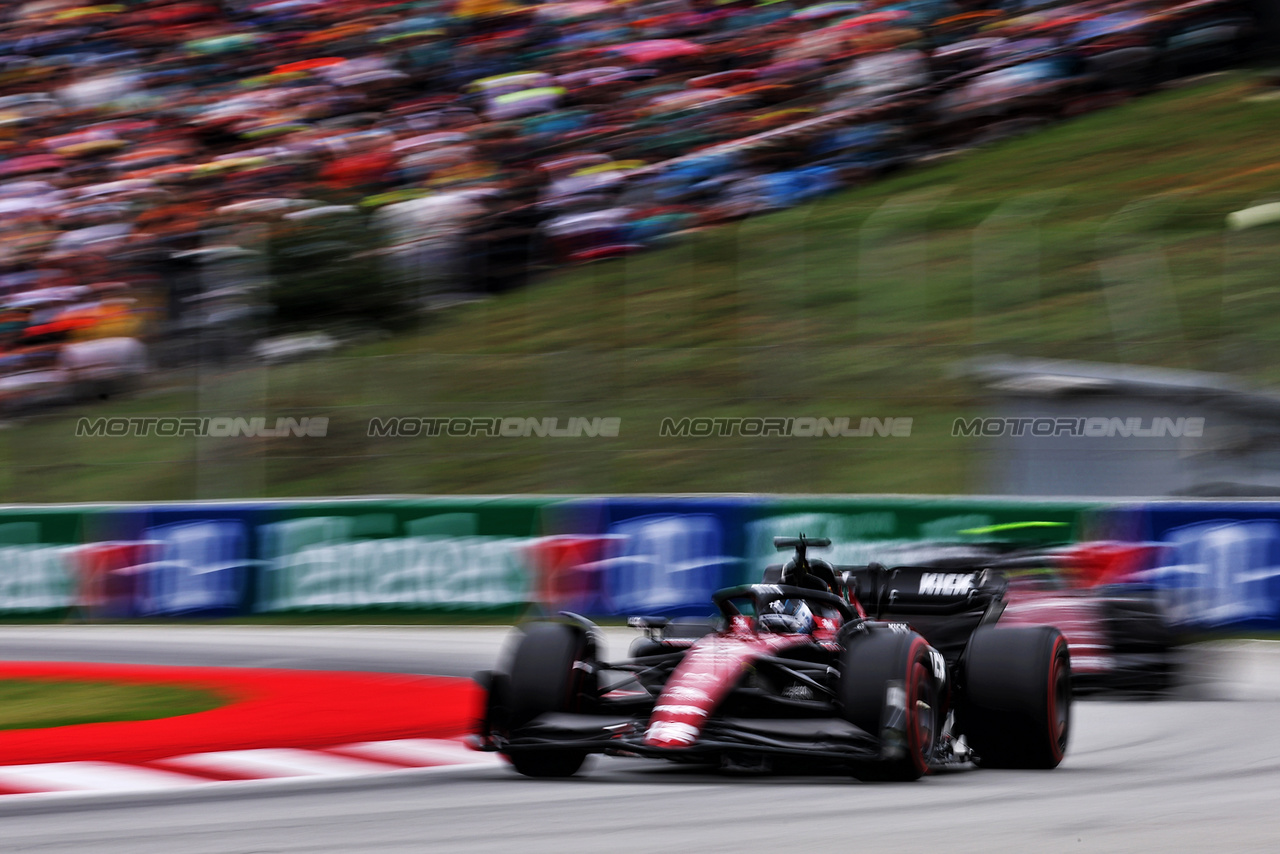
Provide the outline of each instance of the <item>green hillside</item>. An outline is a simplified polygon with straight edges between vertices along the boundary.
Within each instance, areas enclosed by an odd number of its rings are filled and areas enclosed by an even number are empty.
[[[24,421],[0,432],[3,495],[11,502],[342,494],[675,491],[962,492],[974,486],[981,459],[971,441],[949,436],[953,418],[979,412],[976,391],[953,371],[964,359],[991,354],[1032,355],[1234,371],[1262,383],[1280,382],[1279,227],[1226,232],[1227,213],[1280,195],[1280,101],[1260,99],[1254,76],[1241,72],[1126,104],[782,213],[706,231],[668,250],[564,272],[522,292],[440,313],[419,331],[321,360],[239,371],[174,374],[149,394]],[[76,417],[188,414],[330,417],[326,438],[75,438]],[[368,437],[371,417],[621,417],[617,438]],[[912,418],[910,437],[661,437],[661,419],[736,417]]]

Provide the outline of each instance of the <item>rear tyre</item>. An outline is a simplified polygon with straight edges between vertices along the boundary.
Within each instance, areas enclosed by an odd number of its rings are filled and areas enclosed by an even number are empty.
[[[1175,682],[1175,662],[1173,650],[1177,642],[1175,632],[1167,620],[1161,605],[1154,597],[1121,596],[1107,602],[1104,607],[1104,626],[1118,665],[1110,681],[1117,688],[1157,695],[1171,688]]]
[[[1115,599],[1105,604],[1105,624],[1114,652],[1119,654],[1134,653],[1165,654],[1175,645],[1175,636],[1166,619],[1159,602],[1154,599],[1132,597]]]
[[[1072,697],[1070,663],[1066,640],[1056,628],[1048,626],[1011,629],[984,627],[974,632],[964,657],[965,690],[957,711],[957,724],[976,755],[975,762],[984,768],[1053,769],[1062,761],[1069,741]]]
[[[502,681],[503,703],[507,732],[515,731],[545,712],[580,712],[594,694],[594,676],[580,666],[591,660],[590,644],[584,632],[568,624],[548,622],[528,625],[513,657],[509,673]],[[570,777],[580,769],[588,753],[577,750],[508,747],[505,754],[519,773],[532,777]]]
[[[886,755],[882,761],[855,767],[854,776],[867,781],[908,781],[917,779],[927,772],[936,750],[945,699],[942,681],[935,676],[929,645],[919,634],[877,631],[864,638],[854,640],[842,653],[838,696],[844,718],[869,733],[885,739]],[[896,701],[903,706],[897,721],[890,694],[895,687],[900,693]]]

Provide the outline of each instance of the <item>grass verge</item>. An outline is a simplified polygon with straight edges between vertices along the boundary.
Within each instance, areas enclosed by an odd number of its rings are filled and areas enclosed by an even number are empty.
[[[107,682],[0,679],[0,730],[48,728],[80,724],[157,719],[206,711],[224,705],[224,701],[211,692],[167,685],[142,685]]]

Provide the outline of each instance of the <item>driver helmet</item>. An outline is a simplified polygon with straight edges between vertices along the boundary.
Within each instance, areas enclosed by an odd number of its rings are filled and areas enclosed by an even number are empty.
[[[772,631],[787,633],[810,633],[814,626],[814,615],[806,603],[800,599],[776,600],[768,604],[766,611],[761,617],[762,626]]]

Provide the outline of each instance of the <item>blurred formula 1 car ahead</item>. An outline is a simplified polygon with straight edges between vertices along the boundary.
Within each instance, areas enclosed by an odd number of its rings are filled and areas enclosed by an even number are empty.
[[[1155,588],[1138,580],[1166,545],[1157,543],[1096,541],[1054,544],[1018,539],[1020,533],[1024,535],[1064,526],[1055,522],[1022,522],[961,531],[970,541],[910,546],[897,558],[939,572],[969,572],[982,569],[997,570],[1009,580],[1000,626],[1053,625],[1067,637],[1075,691],[1114,690],[1150,693],[1164,691],[1176,683],[1179,639]],[[892,552],[879,558],[894,563]]]
[[[1128,580],[1133,573],[1125,567],[1143,567],[1158,545],[1098,542],[1078,544],[1055,552],[1007,556],[1004,562],[993,565],[1009,578],[1008,604],[1001,621],[1004,625],[1052,624],[1064,633],[1071,653],[1075,688],[1081,691],[1112,690],[1126,692],[1160,693],[1176,686],[1180,639],[1154,587]]]
[[[837,567],[807,556],[807,548],[829,546],[830,541],[801,538],[775,538],[775,547],[796,550],[792,561],[766,568],[764,583],[724,589],[711,597],[721,613],[715,626],[633,617],[630,623],[645,630],[626,661],[603,662],[599,632],[585,619],[563,612],[563,620],[528,623],[505,668],[479,676],[490,689],[481,734],[485,748],[503,752],[521,774],[537,777],[572,776],[590,753],[663,758],[743,770],[767,770],[774,766],[843,766],[861,779],[912,780],[939,766],[971,761],[983,767],[1054,768],[1062,761],[1069,736],[1072,695],[1069,652],[1063,636],[1052,626],[997,628],[1007,583],[997,571],[942,572],[914,566]]]

